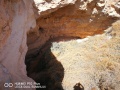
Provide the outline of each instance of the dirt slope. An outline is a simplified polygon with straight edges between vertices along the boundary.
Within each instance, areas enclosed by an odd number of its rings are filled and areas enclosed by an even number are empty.
[[[88,37],[84,39],[73,40],[65,42],[63,41],[58,43],[56,42],[53,43],[52,46],[51,50],[57,59],[57,60],[61,62],[65,70],[64,74],[65,73],[63,81],[63,88],[66,90],[73,90],[73,86],[77,83],[79,82],[84,86],[85,90],[120,90],[120,31],[120,26],[118,22],[120,21],[117,22],[113,24],[113,26],[108,29],[107,29],[105,33],[101,35],[96,35],[92,37]]]

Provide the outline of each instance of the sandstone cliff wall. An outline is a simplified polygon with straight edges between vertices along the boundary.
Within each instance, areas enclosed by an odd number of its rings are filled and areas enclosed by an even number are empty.
[[[27,32],[28,34],[28,46],[29,50],[31,50],[37,48],[41,46],[48,40],[51,38],[54,38],[60,36],[67,36],[65,35],[79,37],[83,38],[89,35],[92,35],[100,33],[109,26],[120,17],[119,12],[120,14],[120,4],[119,0],[33,0],[0,0],[0,51],[0,55],[1,73],[3,73],[5,67],[9,73],[5,73],[11,76],[9,77],[12,81],[10,82],[23,81],[32,81],[31,79],[27,77],[26,72],[26,68],[24,63],[25,57],[27,50]],[[4,74],[0,74],[0,78],[2,79]],[[5,78],[0,82],[6,82]]]
[[[35,27],[36,25],[36,23],[33,11],[32,6],[33,1],[31,0],[0,0],[0,13],[1,11],[0,18],[1,16],[0,24],[1,22],[0,36],[1,40],[0,41],[0,64],[4,65],[4,66],[9,73],[5,73],[7,74],[5,75],[10,74],[10,76],[8,80],[4,80],[3,77],[5,78],[7,77],[3,75],[5,74],[0,74],[0,79],[2,79],[1,83],[2,82],[9,82],[9,79],[11,79],[13,83],[16,82],[32,82],[32,80],[31,79],[27,77],[26,72],[25,63],[24,65],[25,55],[27,51],[26,39],[27,37],[26,35],[27,31]],[[1,67],[1,70],[3,70],[5,69]]]

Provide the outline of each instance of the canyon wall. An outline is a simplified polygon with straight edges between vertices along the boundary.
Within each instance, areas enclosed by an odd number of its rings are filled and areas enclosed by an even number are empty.
[[[111,24],[120,18],[119,12],[120,14],[119,4],[120,4],[119,0],[48,0],[44,1],[34,0],[35,2],[35,4],[38,10],[38,15],[36,15],[37,20],[38,31],[32,32],[28,34],[28,47],[31,52],[33,52],[33,49],[40,47],[47,41],[50,39],[67,36],[66,37],[84,38],[87,36],[103,33],[104,30],[111,26]]]
[[[60,36],[61,37],[67,36],[70,37],[83,38],[89,35],[93,35],[96,34],[101,33],[120,17],[120,1],[118,0],[33,0],[0,0],[0,53],[0,78],[2,83],[0,86],[3,88],[2,86],[4,82],[33,82],[33,80],[27,77],[26,72],[26,67],[24,63],[25,57],[27,50],[27,43],[29,51],[31,51],[37,48],[42,46],[47,40],[55,38]],[[9,76],[7,80],[2,77],[6,77],[3,75],[5,75]],[[28,35],[28,42],[27,39],[27,33]]]
[[[27,47],[26,42],[27,38],[26,35],[27,31],[33,28],[35,28],[36,24],[35,18],[34,16],[32,4],[34,2],[31,0],[0,0],[0,18],[1,16],[0,25],[1,23],[0,30],[0,58],[1,70],[0,79],[3,81],[0,81],[1,82],[3,82],[0,86],[4,88],[3,90],[6,88],[3,85],[3,83],[8,82],[13,82],[11,83],[20,82],[33,82],[33,80],[27,77],[26,72],[26,68],[24,63],[25,57],[25,55],[27,51]],[[5,75],[10,76],[7,78],[7,80]],[[5,71],[7,72],[4,72]]]

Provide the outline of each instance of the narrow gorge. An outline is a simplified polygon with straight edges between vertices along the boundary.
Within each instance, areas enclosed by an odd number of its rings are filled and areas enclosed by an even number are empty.
[[[120,0],[1,0],[0,3],[0,49],[0,90],[27,90],[43,90],[41,89],[48,90],[120,90],[120,32]],[[35,88],[31,87],[31,84],[24,84],[28,86],[27,88],[23,87],[17,87],[20,82],[25,83],[29,82],[33,84],[34,83],[40,83],[39,88]],[[5,83],[11,83],[14,85],[11,87],[5,87]]]

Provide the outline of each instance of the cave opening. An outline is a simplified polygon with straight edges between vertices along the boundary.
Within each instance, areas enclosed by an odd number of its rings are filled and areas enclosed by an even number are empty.
[[[89,12],[85,11],[78,10],[75,5],[68,5],[48,14],[43,15],[38,18],[37,20],[38,30],[34,32],[30,32],[27,37],[28,52],[27,52],[25,61],[27,73],[28,77],[32,78],[33,80],[42,85],[46,85],[46,86],[45,90],[63,90],[62,83],[63,79],[65,74],[63,65],[57,59],[51,51],[52,43],[55,42],[64,41],[68,41],[74,39],[80,39],[84,38],[88,36],[92,36],[97,34],[101,34],[105,31],[104,30],[111,26],[111,24],[118,18],[110,17],[106,16],[108,15],[100,14],[91,16],[91,15],[92,9],[89,9]],[[73,87],[76,88],[81,85],[77,82],[76,81],[77,84]],[[37,89],[40,90],[40,89],[41,88]],[[80,89],[83,90],[85,89]]]
[[[49,39],[45,44],[40,47],[37,48],[29,51],[30,50],[28,50],[25,61],[27,73],[27,76],[33,79],[36,83],[40,83],[41,86],[45,86],[45,88],[36,88],[36,90],[42,90],[40,89],[44,90],[42,89],[49,90],[63,90],[62,83],[62,81],[64,77],[64,68],[62,64],[57,59],[51,51],[52,43],[54,42],[67,41],[75,39],[80,39],[80,37],[64,36],[65,37],[61,36],[60,36],[58,37]]]
[[[45,86],[45,90],[63,90],[62,85],[61,85],[64,75],[64,69],[62,65],[59,61],[57,61],[56,57],[53,55],[50,49],[51,45],[51,42],[47,43],[42,47],[42,48],[37,51],[36,50],[36,55],[35,53],[31,55],[27,56],[26,57],[26,61],[25,61],[27,68],[26,67],[28,77],[32,78],[36,83],[40,83],[41,86]],[[39,90],[40,90],[44,88],[39,88],[37,89],[37,88],[35,89]]]

